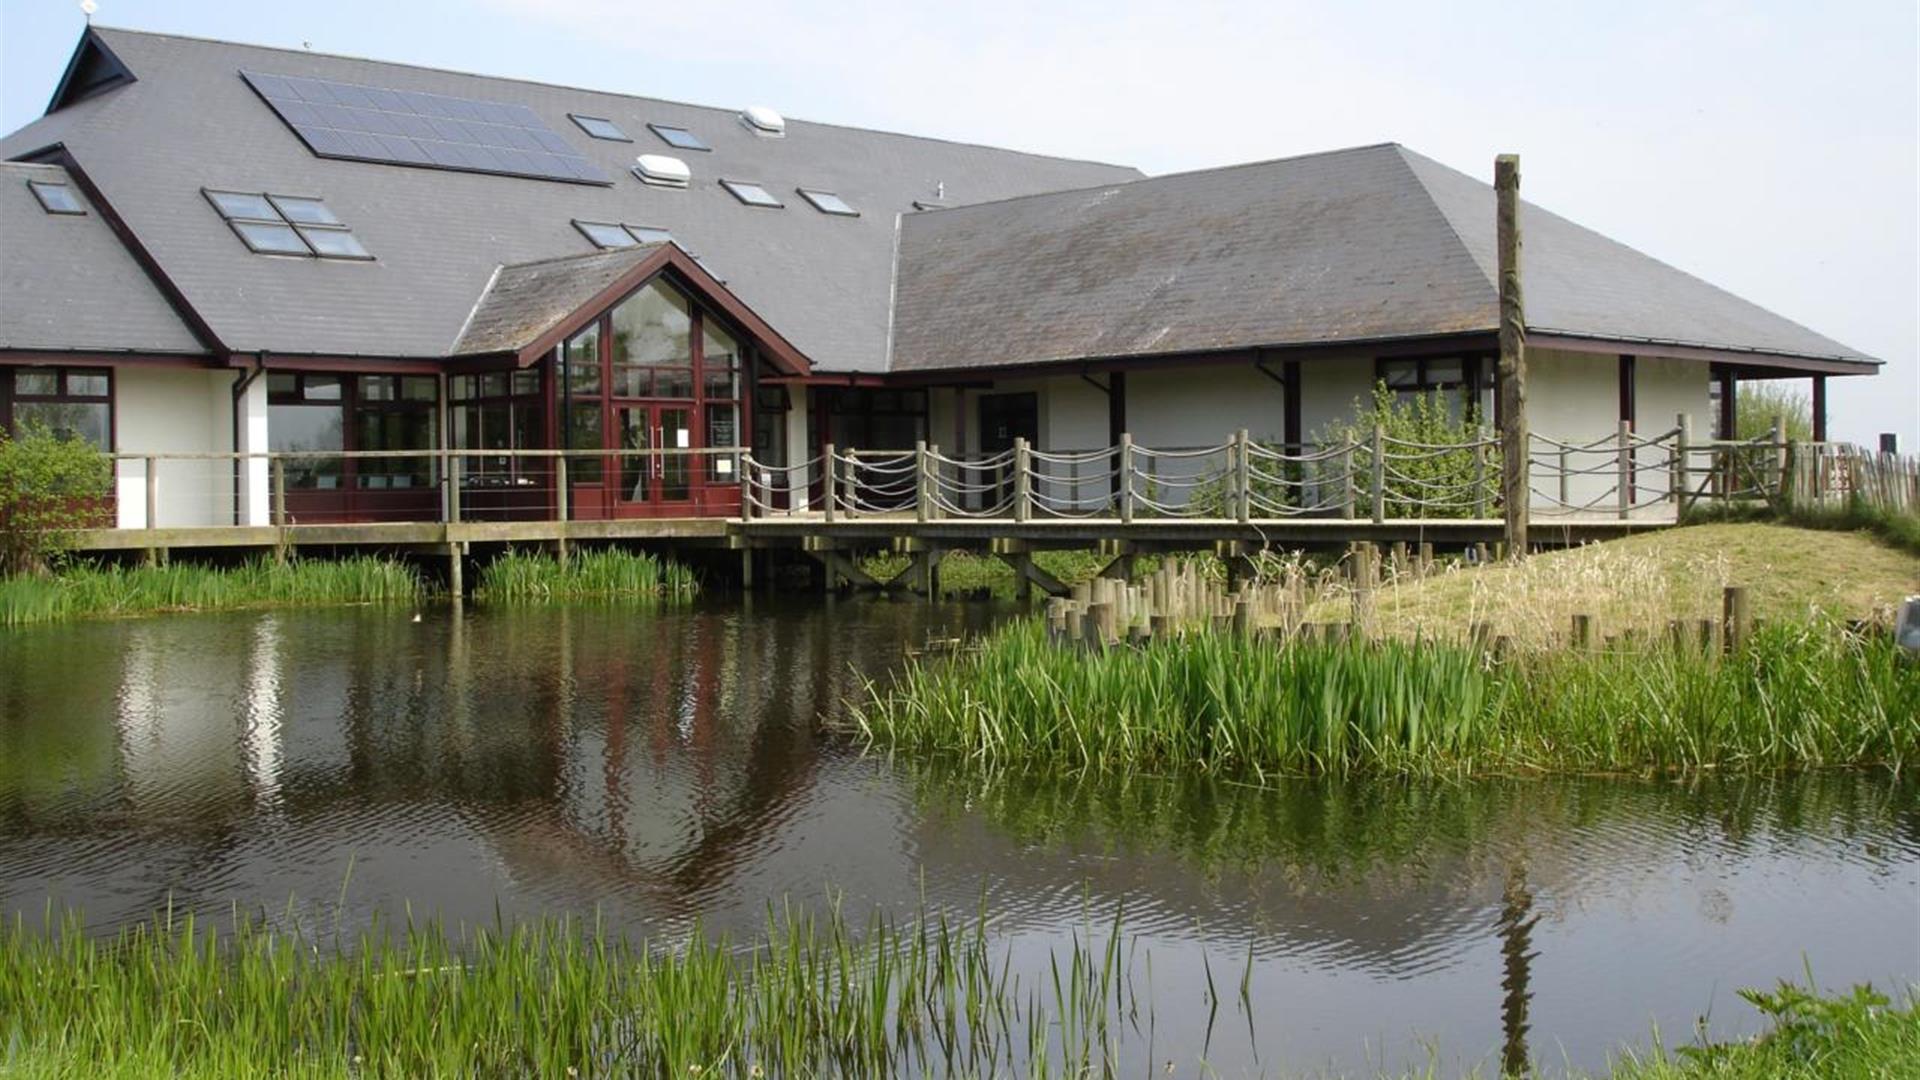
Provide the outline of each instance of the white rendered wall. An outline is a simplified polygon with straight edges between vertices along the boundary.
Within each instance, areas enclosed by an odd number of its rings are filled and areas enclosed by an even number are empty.
[[[236,449],[248,453],[264,453],[270,450],[268,431],[267,376],[262,373],[253,378],[237,404],[232,400],[231,387],[214,380],[215,412],[220,413],[230,408],[236,411],[239,421],[240,444]],[[271,472],[268,458],[247,458],[240,466],[242,471],[241,498],[242,519],[245,524],[260,526],[271,524]]]
[[[794,385],[789,388],[789,407],[785,422],[786,460],[788,466],[797,466],[810,460],[814,454],[809,432],[810,400],[810,389],[803,385]],[[814,477],[809,470],[792,469],[772,476],[775,486],[785,483],[789,488],[791,509],[798,510],[807,509],[809,487]]]
[[[206,453],[230,451],[232,439],[231,388],[237,372],[194,368],[128,365],[116,369],[114,376],[115,449],[122,454]],[[185,527],[232,523],[234,469],[230,461],[162,460],[156,463],[158,527]],[[146,528],[146,468],[142,460],[121,460],[116,467],[117,519],[122,528]]]

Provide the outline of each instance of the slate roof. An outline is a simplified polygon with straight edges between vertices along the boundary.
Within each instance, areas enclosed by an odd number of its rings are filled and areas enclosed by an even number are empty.
[[[878,372],[885,362],[896,216],[943,185],[948,202],[969,202],[1137,177],[1135,169],[790,119],[784,139],[755,136],[737,119],[739,111],[327,55],[98,27],[96,33],[138,80],[77,101],[0,140],[0,157],[20,157],[59,142],[99,187],[228,350],[335,356],[444,357],[450,352],[495,267],[595,250],[570,224],[574,218],[666,228],[821,369]],[[242,68],[525,105],[617,181],[606,187],[317,158],[240,77]],[[376,257],[372,263],[263,257],[247,252],[201,195],[202,187],[320,196]],[[642,152],[680,155],[694,170],[689,191],[644,187],[627,169]],[[787,203],[780,211],[744,206],[717,183],[722,177],[760,182]],[[649,121],[688,127],[713,147],[712,152],[674,151],[647,129]],[[835,191],[862,212],[858,218],[821,214],[794,191],[801,186]],[[635,142],[595,141],[572,124],[569,112],[612,118]]]
[[[0,259],[0,349],[64,351],[84,350],[195,354],[205,350],[81,190],[61,167],[0,161],[0,248],[9,253]],[[88,211],[83,215],[48,214],[27,186],[30,180],[65,182]]]
[[[546,330],[576,311],[654,253],[662,245],[653,244],[614,250],[567,256],[500,267],[490,281],[449,355],[465,356],[518,351],[538,339]]]
[[[1185,173],[913,215],[902,221],[891,370],[905,372],[1157,355],[1267,346],[1369,341],[1498,330],[1492,187],[1392,143],[1267,162]],[[1862,354],[1669,266],[1532,205],[1522,203],[1523,265],[1528,322],[1532,330],[1608,340],[1691,345],[1783,356],[1866,361]]]
[[[513,339],[629,254],[573,261],[559,278],[539,266],[596,252],[574,219],[665,228],[747,308],[823,372],[928,372],[1246,348],[1490,333],[1496,328],[1492,195],[1488,185],[1392,144],[1146,179],[1128,168],[790,119],[782,139],[753,135],[733,110],[320,54],[96,27],[83,37],[76,67],[134,77],[62,107],[0,141],[0,159],[63,148],[131,230],[224,351],[322,357],[445,358]],[[1523,211],[1528,322],[1536,333],[1869,364],[1860,353],[1530,204]],[[317,157],[241,77],[242,69],[526,106],[616,182],[599,186]],[[51,220],[28,197],[0,200],[5,226],[0,347],[204,351],[99,218]],[[375,257],[359,261],[259,256],[247,251],[202,195],[203,187],[321,197]],[[693,168],[690,190],[647,187],[626,172],[637,153],[673,153]],[[722,178],[758,182],[788,204],[782,210],[745,206],[718,183]],[[573,112],[614,120],[634,141],[593,140],[568,119]],[[838,192],[861,216],[823,215],[796,192],[800,187]],[[711,152],[672,150],[647,123],[686,127],[713,147]],[[910,213],[930,201],[952,208]]]

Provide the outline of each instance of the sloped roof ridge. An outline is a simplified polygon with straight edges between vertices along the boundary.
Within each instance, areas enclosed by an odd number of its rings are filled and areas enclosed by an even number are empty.
[[[171,39],[305,57],[316,57],[402,68],[431,73],[613,97],[707,111],[727,116],[738,113],[738,108],[691,102],[670,98],[532,79],[518,76],[488,74],[467,70],[320,50],[297,49],[207,36],[145,30],[129,27],[105,26],[95,23],[91,30],[148,38]],[[788,116],[789,122],[895,138],[981,149],[1033,158],[1139,171],[1137,167],[1119,163],[1023,150],[983,143]]]
[[[1535,229],[1570,229],[1678,276],[1695,285],[1818,339],[1822,344],[1820,352],[1802,351],[1794,354],[1820,358],[1847,359],[1873,359],[1867,355],[1812,328],[1637,248],[1522,198],[1522,267],[1524,283],[1526,262],[1525,247],[1527,233]],[[1423,189],[1488,277],[1496,296],[1498,292],[1497,267],[1488,266],[1432,186],[1422,167],[1433,169],[1453,179],[1476,185],[1491,195],[1491,184],[1405,147],[1398,148]],[[1654,337],[1595,332],[1572,327],[1558,327],[1541,318],[1536,311],[1527,312],[1528,329],[1546,333],[1606,340],[1632,340],[1655,344],[1715,348],[1762,353],[1767,349],[1685,339],[1675,336]]]
[[[1391,148],[1402,148],[1398,142],[1389,141],[1303,153],[1254,161],[1198,168],[1160,174],[1146,175],[1130,180],[1119,180],[1005,197],[916,212],[923,214],[950,214],[1034,199],[1050,198],[1116,187],[1128,187],[1196,176],[1219,174],[1349,154],[1378,151]]]
[[[1413,159],[1444,169],[1450,168],[1397,143],[1392,145],[1407,171],[1462,250],[1479,270],[1497,299],[1499,289],[1498,268],[1485,262],[1473,244],[1469,243],[1459,224],[1442,204]],[[1463,178],[1469,174],[1459,173]]]
[[[547,264],[582,262],[597,260],[616,261],[624,257],[630,257],[638,252],[647,252],[672,242],[665,241],[630,245],[626,247],[550,256],[537,259],[500,264],[495,271],[528,269]]]

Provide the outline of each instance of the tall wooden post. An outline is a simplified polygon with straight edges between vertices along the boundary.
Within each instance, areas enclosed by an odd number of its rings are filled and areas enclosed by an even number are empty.
[[[1507,154],[1495,157],[1500,316],[1499,331],[1499,389],[1502,435],[1502,490],[1505,518],[1505,542],[1510,558],[1523,559],[1528,548],[1530,455],[1526,403],[1525,323],[1521,279],[1521,239],[1519,217],[1519,156]]]

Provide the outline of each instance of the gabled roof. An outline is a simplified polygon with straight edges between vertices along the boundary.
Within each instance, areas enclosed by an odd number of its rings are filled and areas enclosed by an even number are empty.
[[[669,271],[707,307],[719,309],[755,341],[781,373],[806,374],[809,367],[804,357],[694,260],[672,243],[658,243],[498,267],[448,354],[454,358],[510,354],[524,364],[535,359],[562,337],[571,333],[656,276]]]
[[[67,171],[55,165],[0,162],[0,349],[30,351],[80,351],[203,354],[203,347],[112,230],[107,220]],[[86,214],[48,214],[28,187],[30,180],[65,184],[86,209]]]
[[[595,250],[571,224],[574,219],[662,227],[726,279],[728,287],[823,368],[878,372],[885,359],[896,216],[943,185],[949,201],[969,202],[1139,176],[1132,169],[789,119],[783,139],[755,136],[727,109],[303,52],[96,27],[82,43],[102,43],[138,78],[64,106],[0,142],[0,157],[19,157],[61,144],[85,170],[228,350],[332,356],[443,357],[496,267]],[[318,158],[240,76],[242,69],[524,105],[616,182],[598,186]],[[276,258],[249,253],[200,194],[203,187],[320,196],[375,257],[371,262]],[[680,155],[694,170],[690,190],[643,186],[627,170],[639,152]],[[780,211],[746,206],[717,184],[722,177],[758,181],[788,204]],[[795,193],[798,186],[835,191],[862,212],[859,218],[822,214]],[[711,152],[675,151],[647,129],[650,122],[688,127],[713,147]],[[571,112],[613,119],[634,142],[591,139],[568,118]]]
[[[1490,186],[1391,143],[912,215],[902,222],[891,371],[933,371],[1281,346],[1365,342],[1497,331],[1498,297],[1493,248],[1494,196]],[[1662,343],[1758,354],[1866,362],[1858,352],[1529,203],[1521,211],[1527,324],[1535,331],[1610,341]]]

